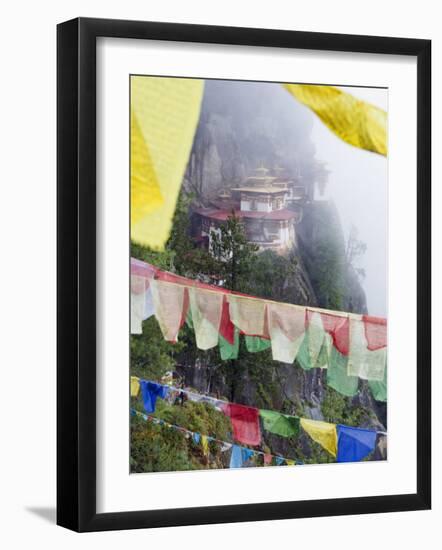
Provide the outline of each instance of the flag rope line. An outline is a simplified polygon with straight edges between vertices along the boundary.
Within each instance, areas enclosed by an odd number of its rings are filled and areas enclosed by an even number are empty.
[[[213,442],[224,445],[227,445],[229,449],[234,446],[246,449],[258,455],[266,456],[270,456],[273,458],[281,459],[287,462],[288,461],[293,462],[298,459],[291,458],[287,458],[281,455],[277,455],[253,449],[234,443],[223,441],[211,436],[205,435],[198,432],[194,432],[188,429],[168,422],[162,419],[140,412],[133,408],[131,408],[132,415],[138,416],[147,421],[150,420],[157,425],[163,425],[177,430],[183,433],[187,433],[191,435],[199,435],[201,438],[206,437],[209,442]],[[303,464],[300,460],[298,464]]]
[[[238,293],[222,287],[218,288],[213,285],[205,283],[200,284],[204,284],[203,289],[209,292],[218,293],[243,297],[249,299],[266,303],[288,306],[298,309],[309,310],[314,312],[327,314],[349,319],[360,320],[363,316],[363,314],[357,314],[349,312],[345,312],[320,308],[313,306],[305,306],[256,297],[248,294]],[[198,288],[199,282],[187,278],[167,271],[162,270],[152,265],[135,258],[130,258],[136,260],[137,262],[142,263],[154,271],[153,278],[158,278],[157,277],[157,271],[173,277],[179,277],[189,282],[185,284],[175,281],[164,281],[180,287],[187,288]],[[152,278],[146,275],[139,273],[131,273],[131,275],[147,279]]]
[[[195,391],[187,390],[168,384],[161,384],[161,385],[169,388],[173,391],[180,392],[187,394],[200,396],[202,398],[206,398],[208,403],[209,401],[215,402],[226,404],[230,404],[257,409],[258,411],[261,409],[249,405],[245,405],[231,402],[221,399],[216,398],[209,395],[199,393]],[[299,419],[304,418],[298,416],[292,415],[278,411],[271,411],[282,415],[288,417]],[[385,431],[377,430],[370,430],[380,435],[386,436],[389,434]],[[310,421],[317,422],[313,419],[305,419]],[[144,379],[137,378],[139,381]],[[144,381],[149,382],[148,379]],[[347,427],[353,427],[352,425]],[[361,429],[367,429],[366,427]],[[203,399],[201,402],[204,403]]]

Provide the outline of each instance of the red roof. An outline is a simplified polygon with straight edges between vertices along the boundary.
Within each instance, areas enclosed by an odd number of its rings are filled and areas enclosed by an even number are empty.
[[[237,209],[233,211],[236,217],[240,218],[255,219],[259,219],[281,221],[294,219],[297,217],[297,213],[287,209],[274,210],[270,212],[248,211],[243,211]],[[212,220],[225,221],[232,215],[232,210],[212,208],[199,208],[194,210],[195,213]]]

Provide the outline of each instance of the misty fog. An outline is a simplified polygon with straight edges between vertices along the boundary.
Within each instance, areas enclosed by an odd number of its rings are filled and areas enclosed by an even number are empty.
[[[366,277],[361,282],[366,293],[368,309],[370,315],[387,316],[387,263],[388,221],[387,217],[388,207],[388,159],[380,155],[359,149],[346,144],[334,135],[313,113],[313,122],[312,138],[315,144],[317,158],[326,162],[330,171],[328,183],[323,198],[332,198],[339,212],[346,237],[352,224],[358,229],[358,238],[367,244],[367,250],[358,263],[358,267],[365,269]],[[388,107],[388,91],[383,89],[348,87],[341,89],[387,111]]]

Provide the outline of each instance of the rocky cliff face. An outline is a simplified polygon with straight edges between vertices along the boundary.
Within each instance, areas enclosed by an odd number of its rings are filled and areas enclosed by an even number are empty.
[[[309,137],[313,121],[307,110],[300,105],[278,84],[219,81],[207,81],[205,91],[199,125],[197,129],[192,152],[184,182],[187,190],[196,193],[203,202],[217,195],[220,189],[232,187],[245,179],[255,169],[262,164],[271,169],[278,167],[283,168],[289,176],[302,175],[302,183],[308,189],[313,189],[315,174],[321,167],[314,158],[315,148]]]

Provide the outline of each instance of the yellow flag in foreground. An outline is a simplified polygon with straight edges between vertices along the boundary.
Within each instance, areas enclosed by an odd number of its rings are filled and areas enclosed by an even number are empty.
[[[131,80],[131,238],[138,243],[159,250],[163,248],[169,236],[177,198],[189,157],[199,116],[203,89],[203,80],[191,79],[133,76]]]
[[[344,141],[356,147],[384,155],[387,155],[387,113],[381,109],[357,98],[333,86],[289,84],[282,85],[297,99],[316,113],[323,122],[338,136]]]
[[[333,424],[325,422],[312,420],[301,418],[300,420],[301,426],[310,436],[315,441],[321,445],[327,451],[335,457],[337,453],[337,441],[336,426]]]

